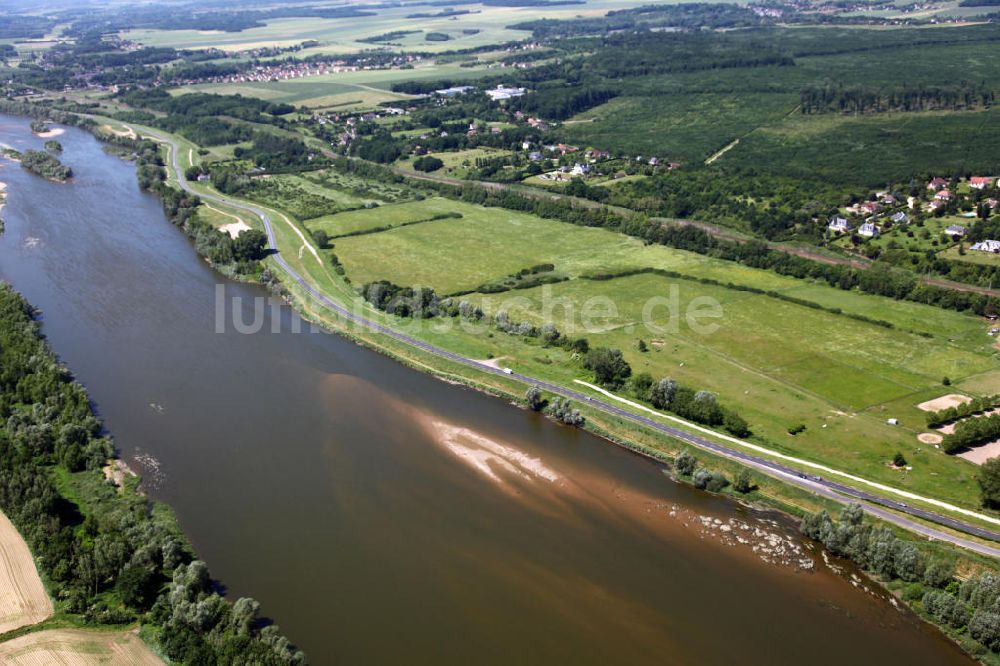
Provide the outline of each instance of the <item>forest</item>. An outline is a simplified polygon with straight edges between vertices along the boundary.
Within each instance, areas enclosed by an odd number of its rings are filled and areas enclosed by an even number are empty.
[[[809,87],[801,92],[801,113],[806,114],[825,113],[829,112],[862,114],[871,113],[949,110],[958,111],[988,108],[995,102],[995,92],[988,86],[963,82],[955,86],[905,86],[887,89],[865,86],[830,85]]]

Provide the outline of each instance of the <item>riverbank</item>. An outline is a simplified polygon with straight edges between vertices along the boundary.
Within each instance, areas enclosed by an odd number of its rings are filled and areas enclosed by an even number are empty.
[[[90,391],[130,465],[146,477],[149,496],[175,507],[185,531],[234,596],[253,593],[296,642],[318,658],[340,661],[530,663],[654,663],[657,653],[714,664],[730,663],[737,654],[768,654],[774,664],[796,663],[797,648],[775,635],[774,627],[804,621],[798,636],[817,650],[847,660],[893,654],[916,664],[965,663],[942,637],[823,570],[810,574],[790,573],[701,536],[701,531],[661,528],[673,504],[726,523],[747,513],[736,504],[665,480],[661,466],[648,464],[575,428],[559,427],[534,414],[420,374],[333,335],[295,334],[298,317],[263,292],[223,280],[196,258],[185,236],[163,223],[159,203],[135,189],[135,168],[108,155],[90,137],[67,132],[66,162],[82,171],[74,187],[56,187],[17,171],[9,238],[0,245],[0,271],[45,311],[45,334]],[[458,426],[538,460],[565,480],[583,479],[602,510],[570,493],[557,501],[562,514],[552,515],[553,501],[525,501],[524,494],[504,493],[413,425],[412,410]],[[248,323],[264,305],[261,334],[212,326],[219,284],[234,312]],[[371,638],[378,626],[397,626],[391,646]],[[103,202],[113,199],[122,215],[109,219]],[[854,638],[849,646],[830,639],[848,630]],[[21,248],[29,236],[41,239],[29,253]],[[286,253],[297,253],[302,241],[295,235]],[[329,392],[319,390],[326,377],[336,378]],[[505,640],[496,643],[496,626],[505,626]],[[828,605],[850,610],[851,622]],[[713,638],[720,630],[729,637],[724,645]],[[539,478],[526,488],[552,484]]]
[[[504,382],[503,374],[446,350],[449,342],[446,336],[422,336],[417,339],[394,331],[399,323],[361,302],[353,289],[321,260],[315,249],[293,222],[280,212],[261,204],[235,203],[232,199],[213,192],[203,184],[188,183],[183,176],[183,170],[195,165],[183,163],[179,139],[167,137],[158,131],[138,126],[140,133],[151,137],[166,149],[167,182],[211,201],[246,210],[262,220],[271,245],[276,248],[299,248],[297,253],[274,254],[269,261],[275,270],[287,276],[286,285],[319,321],[368,339],[378,346],[391,345],[394,349],[413,347],[422,364],[432,368],[443,363],[475,386],[501,387],[508,394],[507,386],[523,388],[533,382],[559,395],[574,398],[591,412],[619,412],[625,421],[631,421],[630,433],[638,420],[640,428],[661,432],[652,439],[652,449],[668,449],[668,456],[677,452],[663,445],[663,433],[752,466],[783,484],[797,485],[812,491],[823,485],[822,494],[842,502],[857,499],[878,504],[891,510],[923,517],[963,530],[955,521],[934,519],[931,513],[917,514],[901,501],[887,500],[851,489],[847,500],[836,486],[817,477],[806,477],[800,470],[790,470],[759,459],[753,462],[749,457],[699,439],[691,432],[704,430],[690,424],[666,428],[630,411],[626,413],[594,398],[544,380],[513,374],[510,382]],[[994,518],[931,499],[926,500],[913,493],[899,491],[899,495],[916,504],[926,504],[929,509],[940,508],[961,513],[983,523],[997,522]],[[916,525],[911,518],[901,522],[882,508],[880,516],[909,529]],[[948,533],[922,531],[926,534],[948,540],[954,540]],[[966,542],[965,546],[983,550],[973,542]],[[403,349],[403,354],[413,356],[413,349]],[[283,220],[283,224],[272,224],[271,218]],[[193,151],[187,150],[187,159],[192,160]],[[991,556],[996,555],[996,548],[988,551]],[[869,484],[881,488],[885,485]]]

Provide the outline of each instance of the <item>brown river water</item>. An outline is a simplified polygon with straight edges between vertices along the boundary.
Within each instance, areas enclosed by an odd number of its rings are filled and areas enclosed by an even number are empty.
[[[820,548],[799,538],[791,522],[671,482],[658,466],[581,431],[563,427],[498,400],[420,374],[332,334],[291,332],[295,314],[285,306],[265,309],[264,333],[216,332],[216,284],[250,310],[265,291],[224,280],[199,259],[184,235],[168,223],[154,198],[138,192],[133,165],[103,153],[99,142],[83,131],[67,129],[62,159],[78,174],[71,184],[57,184],[32,176],[10,162],[0,161],[0,181],[7,183],[6,234],[0,238],[0,278],[9,281],[42,311],[43,329],[56,351],[86,386],[127,463],[142,474],[149,494],[172,505],[200,556],[233,596],[252,595],[314,663],[409,664],[966,664],[972,662],[936,630],[896,607],[879,588],[840,561],[840,572],[828,567]],[[0,142],[20,149],[42,145],[25,120],[0,116]]]

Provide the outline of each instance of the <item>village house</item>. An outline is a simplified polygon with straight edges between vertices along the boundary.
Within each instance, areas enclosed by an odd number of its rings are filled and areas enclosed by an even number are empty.
[[[590,165],[587,164],[575,163],[570,173],[575,176],[582,176],[586,175],[590,173],[591,169]]]
[[[487,96],[489,96],[492,101],[498,101],[510,99],[522,96],[526,93],[526,89],[522,87],[515,88],[513,87],[504,87],[503,85],[499,85],[494,89],[490,89],[486,91]]]
[[[939,177],[935,177],[927,184],[927,189],[933,191],[937,191],[944,188],[948,185],[948,181],[944,179]]]
[[[452,87],[433,91],[435,95],[446,97],[454,97],[468,92],[473,89],[473,86],[456,86]]]
[[[976,251],[996,253],[1000,253],[1000,241],[989,239],[973,244],[970,249]]]
[[[954,198],[953,194],[949,190],[941,190],[935,193],[934,198],[941,201],[949,201]]]
[[[828,229],[836,233],[847,233],[852,228],[848,220],[842,217],[837,216],[830,219],[828,226]]]
[[[967,232],[966,228],[962,226],[958,225],[950,225],[945,229],[945,233],[950,236],[965,236]]]
[[[879,230],[876,224],[872,222],[866,222],[859,227],[858,231],[858,235],[865,237],[872,238],[879,236]]]
[[[993,177],[983,177],[975,176],[970,178],[969,183],[970,187],[978,190],[982,190],[992,186],[997,180]]]
[[[909,222],[909,216],[904,212],[900,211],[892,215],[890,218],[893,223],[900,224],[905,224]]]

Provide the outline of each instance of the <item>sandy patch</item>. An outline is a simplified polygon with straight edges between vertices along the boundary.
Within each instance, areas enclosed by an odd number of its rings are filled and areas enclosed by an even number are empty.
[[[973,401],[970,397],[959,394],[948,394],[938,398],[918,404],[916,408],[930,412],[939,411],[967,403]]]
[[[230,235],[231,238],[235,239],[240,233],[251,229],[251,227],[241,220],[241,221],[221,226],[220,230]]]
[[[5,515],[0,512],[0,592],[0,633],[37,623],[53,614],[53,606],[37,572],[33,558],[23,538]]]
[[[35,135],[42,138],[53,138],[61,135],[65,133],[65,130],[62,128],[53,128],[43,132]]]
[[[535,458],[512,446],[497,442],[467,428],[452,425],[439,421],[431,421],[431,426],[446,449],[462,461],[488,478],[498,483],[503,483],[500,473],[505,472],[529,481],[540,480],[551,482],[559,480],[559,475],[544,464],[540,458]]]
[[[205,206],[221,215],[231,218],[236,221],[232,223],[219,227],[220,230],[230,235],[230,237],[235,239],[241,232],[252,229],[241,217],[228,213],[206,203]]]
[[[934,433],[921,433],[917,435],[918,442],[919,441],[926,444],[940,444],[943,440],[942,435]]]
[[[114,135],[122,137],[126,137],[132,139],[136,139],[136,134],[133,129],[129,127],[122,131],[116,130],[109,125],[105,125],[101,128]]]
[[[89,666],[98,664],[120,666],[158,666],[164,663],[132,632],[120,632],[90,631],[79,629],[57,629],[28,634],[0,644],[0,659],[3,663],[25,666],[40,666],[44,664],[60,664],[66,666]]]
[[[500,369],[500,362],[508,357],[498,357],[498,358],[478,360],[476,362],[482,365],[490,367],[496,369]]]
[[[102,468],[105,479],[112,482],[119,489],[123,488],[126,477],[133,477],[137,475],[132,471],[125,462],[119,459],[110,460],[107,466]]]
[[[956,455],[975,464],[980,465],[992,458],[1000,456],[1000,440],[993,441],[967,450]]]

